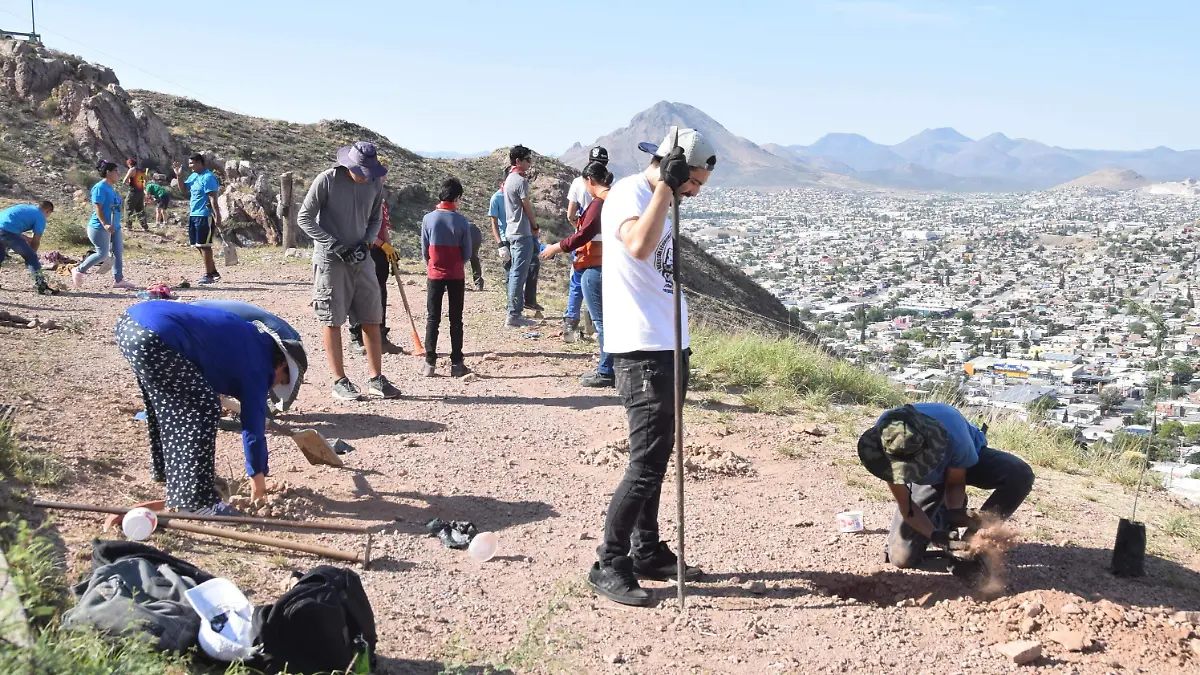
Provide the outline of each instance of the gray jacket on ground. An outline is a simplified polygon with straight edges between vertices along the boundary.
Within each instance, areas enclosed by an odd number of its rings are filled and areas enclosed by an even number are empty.
[[[370,243],[379,231],[382,222],[383,184],[381,179],[373,179],[363,183],[356,183],[345,168],[336,166],[321,173],[314,179],[297,215],[297,224],[314,242],[314,260],[320,257],[329,258],[331,249],[338,244],[351,249],[360,243]]]

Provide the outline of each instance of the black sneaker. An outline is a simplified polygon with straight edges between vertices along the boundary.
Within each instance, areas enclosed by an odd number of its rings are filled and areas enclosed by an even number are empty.
[[[382,351],[384,354],[395,355],[404,355],[408,353],[404,348],[391,342],[385,335],[382,339]],[[365,355],[365,348],[363,352]]]
[[[678,559],[665,542],[660,541],[658,547],[650,557],[645,559],[633,558],[633,570],[638,578],[659,581],[671,581],[676,580]],[[702,569],[685,565],[685,581],[691,581],[703,576]]]
[[[540,312],[544,311],[544,307],[537,303],[529,303],[525,303],[525,307],[536,312]]]
[[[352,382],[347,378],[342,378],[334,383],[332,394],[334,398],[345,401],[357,401],[362,399],[362,394]]]
[[[464,363],[451,363],[450,373],[451,377],[456,378],[462,377],[473,371],[466,367]]]
[[[385,376],[379,375],[369,380],[367,392],[369,396],[387,399],[395,399],[401,397],[401,391],[389,382]]]
[[[640,586],[633,572],[633,562],[628,556],[619,556],[613,559],[610,566],[602,566],[600,562],[594,563],[588,574],[587,584],[598,594],[620,604],[643,607],[652,605],[654,600],[650,593]]]
[[[611,388],[615,387],[615,376],[610,374],[606,375],[594,371],[582,375],[580,379],[580,385],[584,387],[595,388]]]
[[[480,292],[484,291],[484,283],[481,279],[481,281],[477,282],[474,286],[475,291]]]

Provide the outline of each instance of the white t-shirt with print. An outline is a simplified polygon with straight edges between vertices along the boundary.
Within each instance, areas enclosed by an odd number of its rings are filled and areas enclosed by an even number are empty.
[[[671,218],[667,217],[660,240],[648,260],[639,260],[630,254],[619,235],[620,226],[626,221],[640,217],[647,208],[653,195],[653,187],[643,174],[639,173],[620,180],[613,185],[605,201],[601,219],[604,254],[602,289],[604,304],[604,345],[607,352],[617,354],[639,351],[668,351],[674,349],[673,267],[674,253],[671,238]],[[683,347],[687,348],[690,343],[687,325],[687,306],[685,298],[682,307]]]
[[[592,197],[588,191],[585,180],[582,176],[578,176],[571,183],[568,194],[568,201],[575,201],[579,206],[579,215],[581,216],[583,212],[591,201]]]

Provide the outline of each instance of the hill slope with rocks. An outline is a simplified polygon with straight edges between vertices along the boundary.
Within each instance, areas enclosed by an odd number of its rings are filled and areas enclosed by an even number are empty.
[[[465,185],[461,211],[486,231],[488,202],[508,164],[506,147],[479,158],[429,159],[396,145],[377,132],[341,119],[302,124],[232,113],[192,99],[148,91],[124,91],[114,71],[28,42],[0,38],[0,195],[18,199],[50,198],[58,204],[84,198],[80,192],[96,181],[93,167],[98,156],[118,161],[135,156],[156,173],[169,172],[170,163],[197,151],[205,154],[224,185],[220,205],[228,221],[241,225],[236,233],[237,242],[279,244],[281,231],[278,202],[278,175],[290,170],[300,181],[295,199],[300,200],[311,178],[334,163],[337,148],[359,139],[375,142],[389,167],[388,184],[393,226],[413,236],[423,214],[434,207],[439,182],[453,174]],[[771,332],[788,321],[788,312],[776,298],[745,276],[685,241],[683,253],[688,266],[689,287],[704,295],[693,298],[693,315],[698,319],[728,317],[732,306],[751,313],[737,322],[749,321]],[[536,155],[532,173],[533,201],[551,242],[570,232],[565,217],[568,187],[578,170],[553,159]],[[484,255],[487,266],[496,265],[493,255]]]

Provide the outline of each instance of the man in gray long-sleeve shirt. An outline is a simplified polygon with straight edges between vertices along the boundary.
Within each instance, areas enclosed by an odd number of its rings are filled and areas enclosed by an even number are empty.
[[[338,149],[338,164],[315,177],[298,213],[298,226],[314,240],[313,262],[314,276],[313,305],[323,329],[322,336],[328,362],[335,379],[333,397],[343,400],[361,399],[360,391],[346,376],[343,359],[341,327],[348,318],[362,327],[370,377],[367,388],[367,395],[385,398],[398,398],[401,392],[382,375],[382,347],[380,327],[383,318],[380,292],[369,247],[382,223],[383,182],[387,169],[378,161],[375,144],[361,141]]]

